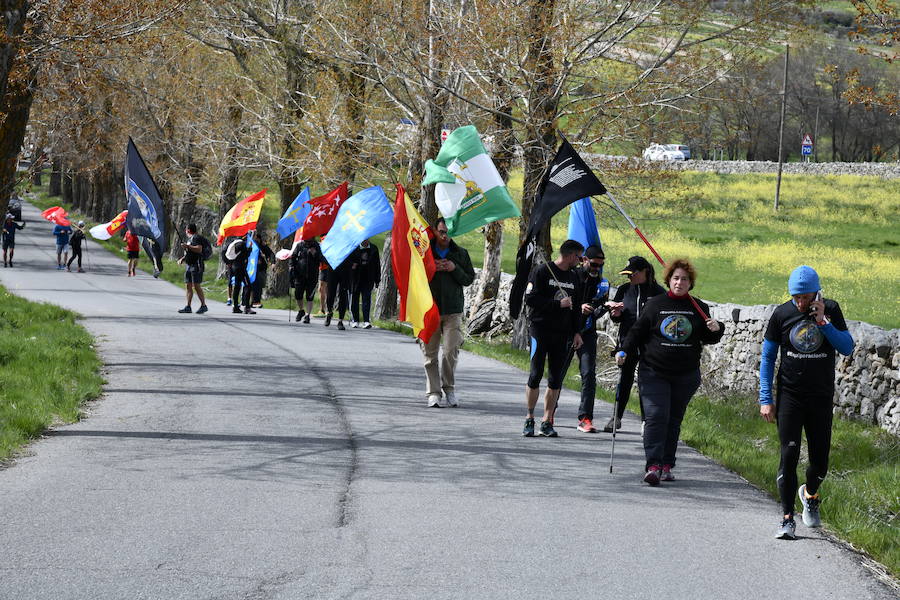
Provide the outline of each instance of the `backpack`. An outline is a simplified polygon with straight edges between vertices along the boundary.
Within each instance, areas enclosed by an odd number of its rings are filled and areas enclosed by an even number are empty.
[[[213,253],[212,244],[203,236],[198,235],[199,240],[198,240],[201,246],[201,257],[203,261],[209,260]]]

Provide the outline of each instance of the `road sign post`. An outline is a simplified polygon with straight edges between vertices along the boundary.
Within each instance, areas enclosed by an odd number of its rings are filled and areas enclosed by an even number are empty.
[[[802,141],[801,148],[801,155],[805,157],[807,162],[809,162],[809,158],[812,154],[813,150],[813,139],[809,134],[805,134]]]

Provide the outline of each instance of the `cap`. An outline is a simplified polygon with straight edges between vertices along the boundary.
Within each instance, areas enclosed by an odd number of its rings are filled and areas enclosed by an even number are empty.
[[[788,285],[788,290],[790,295],[813,293],[821,289],[819,277],[816,271],[811,267],[805,265],[801,265],[793,270],[789,278]]]
[[[650,263],[644,258],[640,256],[632,256],[628,261],[627,265],[620,271],[620,274],[631,275],[634,273],[651,267]]]
[[[85,226],[85,222],[83,220],[79,220],[77,224],[79,228]]]

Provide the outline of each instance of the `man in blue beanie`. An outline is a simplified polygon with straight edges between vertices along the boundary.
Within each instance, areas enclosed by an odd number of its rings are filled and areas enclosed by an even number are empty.
[[[788,289],[792,299],[777,307],[770,318],[763,340],[759,393],[760,415],[768,422],[776,422],[782,449],[777,481],[784,517],[775,537],[782,539],[796,539],[794,516],[794,495],[798,494],[801,502],[803,523],[809,527],[821,527],[818,490],[827,473],[830,448],[835,372],[835,351],[847,356],[852,353],[854,345],[838,302],[822,297],[819,276],[813,268],[804,265],[796,268],[790,275]],[[800,455],[801,434],[805,429],[809,461],[805,483],[798,488],[797,468]],[[774,404],[772,390],[775,362],[780,350],[780,360]]]

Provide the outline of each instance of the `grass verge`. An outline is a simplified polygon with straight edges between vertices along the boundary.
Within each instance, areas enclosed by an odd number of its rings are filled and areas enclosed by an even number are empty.
[[[828,530],[884,565],[895,580],[900,577],[900,439],[879,428],[839,419],[834,420],[829,475],[822,489],[823,504],[821,512],[824,524]],[[779,461],[780,445],[775,427],[760,419],[755,399],[744,396],[698,396],[690,403],[681,432],[682,441],[777,498],[775,479]],[[511,348],[508,340],[496,341],[467,338],[463,347],[468,351],[512,365],[523,371],[523,383],[529,366],[528,352]],[[572,363],[564,381],[568,390],[581,391],[577,363]],[[399,323],[378,321],[377,326],[412,336],[411,329]],[[615,396],[609,391],[598,387],[597,398],[612,404]],[[807,465],[805,446],[798,472],[801,481]],[[776,509],[772,518],[772,531],[781,517]]]
[[[52,305],[29,302],[0,287],[0,410],[0,464],[7,460],[28,441],[55,423],[69,423],[79,420],[82,403],[99,396],[104,381],[100,375],[101,363],[95,351],[92,338],[85,329],[76,323],[74,313]]]

